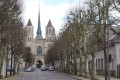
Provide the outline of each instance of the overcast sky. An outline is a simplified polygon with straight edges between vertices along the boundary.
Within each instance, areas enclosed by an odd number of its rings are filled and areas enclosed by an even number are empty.
[[[26,25],[28,21],[29,17],[30,18],[34,27],[34,35],[35,33],[34,38],[36,35],[37,26],[38,20],[38,15],[39,3],[40,5],[40,14],[41,22],[42,34],[44,38],[45,36],[45,28],[50,18],[52,22],[52,23],[56,30],[57,35],[58,33],[62,27],[63,23],[64,25],[65,15],[66,15],[68,10],[70,9],[71,5],[73,5],[73,2],[77,1],[75,0],[24,0],[24,10],[23,15],[24,25]]]

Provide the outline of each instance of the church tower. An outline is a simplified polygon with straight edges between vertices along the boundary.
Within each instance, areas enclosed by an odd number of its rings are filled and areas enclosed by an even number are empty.
[[[46,28],[46,34],[45,47],[45,53],[47,53],[47,51],[52,45],[56,38],[55,31],[55,29],[52,24],[51,20],[49,20],[47,25]]]
[[[42,38],[42,33],[41,29],[40,16],[40,6],[39,8],[38,19],[38,23],[37,34],[36,38]]]
[[[55,34],[55,30],[52,24],[51,20],[49,20],[47,25],[46,28],[46,35],[44,39],[42,36],[41,24],[40,19],[40,7],[39,5],[38,16],[38,23],[37,21],[38,26],[36,26],[37,28],[36,36],[34,39],[34,31],[33,33],[34,29],[34,28],[32,24],[30,18],[29,20],[26,27],[25,27],[27,34],[26,43],[26,47],[30,47],[31,48],[31,52],[33,53],[35,57],[35,61],[33,66],[39,68],[43,65],[45,65],[45,63],[44,59],[45,55],[47,52],[47,51],[52,45],[55,40],[56,36]]]
[[[34,28],[32,24],[30,19],[29,19],[27,24],[25,28],[27,34],[26,41],[26,47],[30,47],[31,49],[31,53],[34,53],[33,46],[34,48],[34,31],[33,33]]]

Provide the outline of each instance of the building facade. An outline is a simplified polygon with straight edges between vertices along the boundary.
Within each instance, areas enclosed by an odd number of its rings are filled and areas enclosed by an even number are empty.
[[[52,45],[55,40],[56,36],[55,31],[55,29],[52,24],[51,20],[49,20],[47,26],[46,27],[46,31],[45,38],[42,37],[42,34],[40,20],[40,10],[39,8],[38,19],[38,24],[37,33],[35,34],[37,34],[35,38],[34,37],[34,26],[33,26],[31,21],[30,18],[26,26],[25,27],[26,33],[27,31],[26,44],[25,43],[26,47],[30,47],[31,49],[31,53],[33,53],[35,57],[35,61],[34,64],[35,62],[34,66],[37,66],[35,67],[40,68],[42,64],[43,66],[45,64],[44,59],[44,57],[47,52],[47,51]]]

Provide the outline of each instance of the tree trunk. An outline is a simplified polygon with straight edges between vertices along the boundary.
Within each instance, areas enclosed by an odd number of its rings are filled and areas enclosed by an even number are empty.
[[[87,68],[88,70],[87,63],[87,58],[88,60],[87,53],[87,48],[86,43],[87,45],[86,40],[86,35],[84,35],[83,45],[85,46],[83,46],[84,50],[84,64],[85,72],[85,76],[87,79],[88,75]]]
[[[0,79],[2,75],[1,74],[3,62],[3,57],[1,58],[0,69]]]
[[[104,50],[104,62],[105,74],[105,80],[107,80],[108,73],[107,70],[107,58],[106,47]]]
[[[91,65],[92,69],[91,76],[91,80],[95,80],[95,54],[97,50],[97,46],[96,42],[93,46],[92,57],[92,67]]]
[[[66,67],[67,73],[70,74],[70,56],[68,52],[67,53],[67,61],[66,65],[67,63]]]
[[[10,77],[12,75],[12,71],[13,63],[13,47],[11,47],[11,59],[10,70]]]
[[[70,74],[72,74],[72,51],[70,51]]]
[[[16,65],[16,61],[15,54],[13,55],[14,57],[14,63],[13,66],[14,64],[13,72],[13,76],[16,72],[15,73]]]
[[[7,45],[7,49],[6,60],[6,78],[8,76],[7,72],[8,64],[8,47]]]
[[[17,75],[19,72],[19,68],[20,64],[18,59],[17,71]]]
[[[94,59],[95,61],[95,55],[93,51],[92,56],[92,69],[91,76],[91,80],[94,80],[95,78],[94,72],[95,70],[95,64]]]
[[[74,51],[73,57],[74,55],[74,75],[77,75],[77,68],[76,57],[76,51],[74,49],[73,53]]]
[[[61,51],[61,72],[63,72],[63,53]]]
[[[80,67],[79,72],[79,76],[82,76],[82,54],[80,50],[79,49],[80,57]]]

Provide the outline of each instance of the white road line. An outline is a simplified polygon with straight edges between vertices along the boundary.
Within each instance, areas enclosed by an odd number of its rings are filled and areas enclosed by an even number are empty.
[[[32,80],[34,80],[35,75],[35,71],[34,73],[33,78]]]
[[[39,79],[45,79],[45,77],[39,77]]]
[[[24,78],[19,78],[20,80],[24,80]]]

